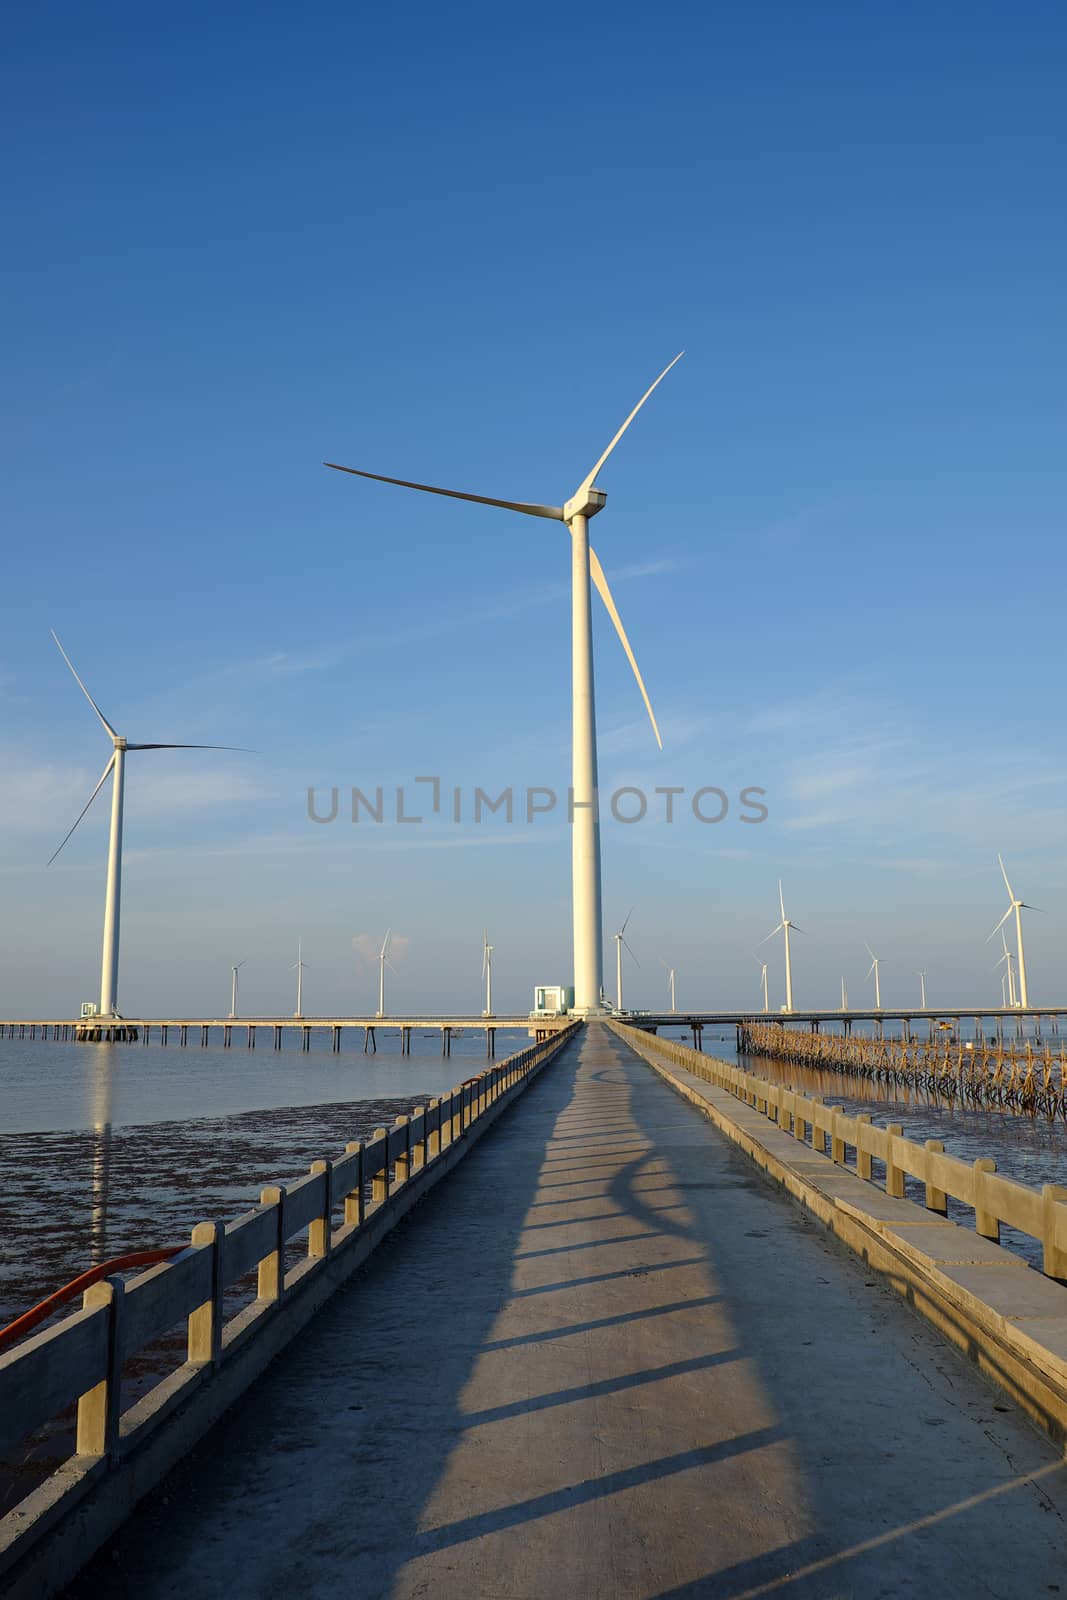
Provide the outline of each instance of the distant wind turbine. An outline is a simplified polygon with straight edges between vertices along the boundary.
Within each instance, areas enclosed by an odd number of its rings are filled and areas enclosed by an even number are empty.
[[[104,1017],[118,1017],[118,983],[125,762],[127,751],[178,749],[201,749],[230,750],[236,748],[213,745],[162,743],[135,743],[119,735],[104,715],[78,674],[55,632],[51,630],[53,638],[64,660],[111,741],[113,749],[102,774],[75,822],[49,860],[48,866],[54,861],[81,822],[109,775],[113,774],[112,797],[105,902],[101,978],[100,1015]]]
[[[572,604],[572,875],[575,1014],[595,1014],[602,1008],[602,897],[590,579],[602,598],[634,674],[659,746],[663,745],[645,685],[599,560],[589,544],[588,521],[605,507],[607,495],[595,485],[597,476],[644,404],[679,359],[680,352],[646,391],[570,499],[560,506],[505,500],[399,479],[327,462],[327,467],[376,481],[564,523],[571,535]]]
[[[379,994],[379,1001],[377,1015],[380,1019],[386,1015],[385,1006],[385,971],[387,966],[397,976],[396,969],[388,959],[387,954],[388,945],[391,935],[391,929],[388,929],[379,956],[380,975]]]
[[[867,979],[874,975],[875,991],[875,1010],[881,1011],[880,986],[880,962],[868,943],[864,941],[865,947],[871,957],[872,964],[867,974]]]
[[[292,964],[290,970],[295,970],[297,974],[297,985],[295,1017],[299,1018],[303,1016],[302,997],[302,975],[307,965],[302,961],[302,942],[298,942],[298,958],[296,963]]]
[[[620,1014],[623,1010],[622,953],[625,948],[637,965],[640,965],[630,946],[625,939],[625,931],[633,914],[632,907],[620,929],[614,936],[616,944],[617,968],[617,1008]]]
[[[919,971],[915,974],[920,978],[921,998],[921,1009],[925,1011],[927,1007],[925,980],[926,975],[925,971]]]
[[[790,938],[790,930],[800,933],[805,932],[785,915],[782,880],[778,880],[781,921],[760,943],[766,942],[780,932],[784,935],[785,974],[786,984],[786,1002],[785,1011],[793,1012],[793,1001]]]
[[[1002,931],[1003,954],[996,964],[997,967],[1006,963],[1006,973],[1002,975],[1006,982],[1008,994],[1008,1003],[1012,1009],[1017,1005],[1016,995],[1015,976],[1013,964],[1013,956],[1007,943],[1006,937]]]
[[[1018,1005],[1024,1009],[1028,1007],[1028,991],[1025,962],[1021,914],[1021,909],[1041,910],[1017,898],[1010,883],[1002,857],[998,854],[998,861],[1009,896],[1009,906],[989,937],[990,941],[1014,912],[1017,944],[1018,968]]]
[[[763,1006],[763,1010],[766,1014],[769,1010],[768,987],[768,963],[755,954],[753,958],[761,969],[760,986],[762,992]]]
[[[240,969],[246,962],[247,958],[231,967],[232,976],[231,1008],[230,1016],[236,1019],[238,1012],[237,1013],[238,991],[238,974]]]
[[[668,974],[668,980],[672,1013],[676,1012],[675,989],[675,968],[670,966],[660,958],[661,965],[663,965]]]
[[[489,943],[487,930],[483,931],[483,960],[482,975],[486,985],[486,1001],[483,1015],[490,1018],[493,1014],[492,997],[492,956],[494,947]]]
[[[841,979],[841,1010],[844,1012],[849,1009],[846,985],[844,976],[842,974]]]

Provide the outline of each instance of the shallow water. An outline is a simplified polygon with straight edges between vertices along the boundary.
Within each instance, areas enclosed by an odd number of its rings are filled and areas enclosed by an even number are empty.
[[[257,1048],[249,1051],[235,1028],[235,1043],[228,1049],[171,1043],[84,1044],[0,1039],[0,1134],[129,1125],[403,1095],[439,1095],[488,1066],[483,1032],[466,1031],[453,1038],[451,1057],[442,1057],[440,1033],[413,1032],[410,1056],[401,1056],[399,1030],[377,1029],[378,1053],[365,1054],[352,1029],[345,1037],[346,1049],[334,1055],[328,1032],[314,1035],[308,1053],[292,1046],[275,1052],[267,1030],[261,1030]],[[531,1043],[525,1029],[497,1032],[497,1061]]]

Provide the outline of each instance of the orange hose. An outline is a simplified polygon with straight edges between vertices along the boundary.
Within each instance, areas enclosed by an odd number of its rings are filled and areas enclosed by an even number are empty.
[[[86,1271],[0,1330],[0,1352],[5,1349],[48,1318],[61,1306],[78,1295],[88,1287],[115,1272],[153,1265],[170,1259],[186,1246],[174,1246],[167,1248],[135,1252],[106,1261]]]

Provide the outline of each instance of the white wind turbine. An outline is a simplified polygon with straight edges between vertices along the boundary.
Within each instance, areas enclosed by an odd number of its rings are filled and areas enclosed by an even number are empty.
[[[669,965],[660,958],[661,965],[663,965],[668,974],[668,981],[671,1004],[671,1013],[676,1012],[675,984],[675,968]]]
[[[625,931],[633,914],[632,907],[620,929],[614,936],[616,944],[617,970],[617,1008],[620,1014],[623,1010],[622,954],[624,947],[634,960],[636,965],[640,965],[630,946],[625,939]]]
[[[380,1019],[386,1015],[385,1008],[385,974],[386,966],[397,976],[397,970],[387,956],[387,949],[391,934],[390,928],[385,935],[379,956],[379,1001],[377,1015]]]
[[[122,855],[125,773],[125,759],[128,751],[175,749],[209,749],[228,750],[236,748],[212,745],[165,743],[135,743],[119,735],[103,714],[73,666],[55,632],[51,630],[53,638],[64,660],[112,743],[112,752],[101,776],[73,825],[49,860],[48,866],[54,861],[83,819],[109,775],[113,775],[111,813],[105,903],[101,977],[100,1016],[118,1018],[118,971],[120,928]]]
[[[297,974],[297,985],[295,1017],[299,1018],[303,1017],[302,996],[302,975],[307,966],[302,959],[302,942],[298,940],[298,957],[297,962],[291,965],[290,970],[295,970]]]
[[[761,969],[760,984],[763,1002],[763,1010],[765,1014],[769,1011],[768,984],[768,963],[760,958],[757,954],[753,958]]]
[[[803,931],[785,915],[782,881],[778,880],[781,917],[781,921],[760,943],[766,942],[781,931],[784,936],[785,975],[786,981],[786,1012],[793,1012],[792,978],[790,940],[790,930],[803,934]]]
[[[494,947],[489,943],[487,930],[483,931],[483,960],[482,975],[486,985],[486,1001],[483,1015],[490,1018],[493,1014],[492,999],[492,956]]]
[[[240,963],[234,964],[231,969],[232,977],[231,1006],[230,1015],[233,1019],[237,1017],[238,987],[238,973],[242,966],[246,964],[247,958]]]
[[[844,1012],[848,1010],[848,1001],[847,990],[844,976],[842,974],[841,979],[841,1010]]]
[[[573,908],[575,1013],[596,1014],[601,1008],[603,970],[601,865],[590,581],[596,586],[612,621],[635,676],[660,749],[662,742],[645,685],[599,560],[589,544],[588,520],[605,507],[607,495],[596,486],[596,477],[646,401],[681,356],[680,352],[646,391],[570,499],[560,506],[511,501],[403,480],[327,462],[328,467],[377,481],[565,523],[571,535],[572,610],[572,891]]]
[[[865,947],[871,958],[872,963],[866,976],[869,979],[873,973],[875,985],[875,1010],[881,1011],[880,986],[880,962],[868,943],[864,941]]]
[[[1002,977],[1007,987],[1007,1002],[1011,1008],[1015,1009],[1017,1004],[1016,995],[1015,976],[1013,962],[1013,956],[1007,943],[1006,937],[1002,931],[1003,954],[996,964],[997,967],[1006,963],[1006,972]],[[1004,985],[1002,981],[1002,999]]]
[[[927,1008],[926,987],[925,983],[926,975],[925,971],[919,971],[915,974],[920,978],[921,1002],[921,1009],[925,1011]]]
[[[990,941],[1014,912],[1017,944],[1018,970],[1018,1006],[1024,1009],[1028,1007],[1028,991],[1026,973],[1021,914],[1021,909],[1040,910],[1016,897],[1010,883],[1002,857],[998,854],[998,861],[1009,896],[1009,906],[989,937]]]

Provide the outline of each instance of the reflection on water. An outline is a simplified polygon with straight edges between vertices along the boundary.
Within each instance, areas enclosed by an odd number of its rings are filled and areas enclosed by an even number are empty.
[[[112,1116],[116,1063],[113,1051],[102,1049],[94,1052],[90,1081],[92,1122],[92,1153],[89,1245],[90,1265],[96,1265],[106,1259],[107,1213],[112,1145]]]

